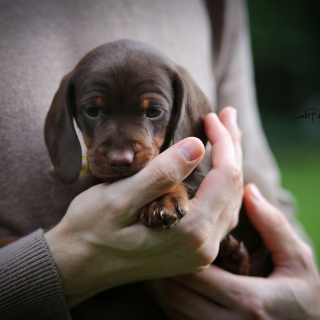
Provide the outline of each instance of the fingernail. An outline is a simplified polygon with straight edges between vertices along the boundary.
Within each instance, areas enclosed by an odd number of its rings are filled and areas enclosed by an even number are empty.
[[[178,149],[186,160],[190,162],[199,158],[203,153],[203,149],[199,143],[194,139],[187,139]]]
[[[256,202],[260,202],[264,199],[260,191],[257,187],[257,186],[253,184],[251,188],[251,191],[250,196],[252,200]]]

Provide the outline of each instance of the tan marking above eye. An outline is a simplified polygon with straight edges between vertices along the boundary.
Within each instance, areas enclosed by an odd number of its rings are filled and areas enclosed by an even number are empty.
[[[149,108],[151,99],[146,97],[145,97],[141,99],[141,104],[140,102],[141,108],[145,109],[145,110]]]
[[[104,105],[104,101],[103,97],[99,95],[100,96],[96,96],[94,99],[94,102],[96,106],[101,107],[105,106]]]

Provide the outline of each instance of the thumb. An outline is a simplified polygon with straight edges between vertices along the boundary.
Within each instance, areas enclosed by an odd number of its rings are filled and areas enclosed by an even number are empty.
[[[156,157],[143,169],[135,175],[127,179],[122,180],[117,183],[117,187],[121,193],[125,195],[127,199],[132,205],[130,212],[135,212],[148,204],[160,196],[169,191],[186,178],[195,168],[200,162],[203,157],[205,150],[202,142],[198,138],[190,137],[179,142],[166,150]],[[130,219],[136,220],[136,216],[129,218]]]
[[[300,242],[289,223],[282,212],[268,202],[262,195],[257,187],[253,184],[250,184],[245,187],[244,194],[244,203],[248,217],[253,225],[260,234],[265,244],[270,251],[271,252],[273,261],[276,266],[282,264],[288,265],[291,261],[296,259],[296,250],[299,246],[298,243]]]

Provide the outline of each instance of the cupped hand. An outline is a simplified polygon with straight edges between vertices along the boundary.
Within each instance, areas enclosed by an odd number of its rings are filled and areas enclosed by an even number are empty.
[[[208,115],[205,121],[205,130],[212,147],[211,159],[214,167],[205,178],[196,195],[190,202],[188,213],[173,230],[149,230],[138,221],[141,208],[168,191],[187,177],[200,162],[204,154],[204,147],[200,140],[195,138],[188,138],[176,144],[159,155],[137,174],[129,178],[118,181],[109,185],[103,184],[92,187],[75,198],[69,207],[65,216],[57,226],[44,235],[61,278],[68,305],[72,307],[84,300],[108,288],[135,281],[173,276],[202,270],[215,259],[221,239],[236,223],[242,196],[242,187],[240,133],[236,123],[236,111],[227,107],[220,115],[220,119],[214,114]]]
[[[175,278],[154,281],[149,284],[154,296],[170,318],[176,320],[190,319],[194,320],[219,319],[237,320],[242,319],[299,319],[303,320],[320,319],[320,280],[310,247],[298,238],[282,213],[265,200],[257,188],[252,184],[245,187],[244,200],[247,213],[252,223],[261,235],[266,245],[271,252],[275,268],[268,278],[258,278],[234,275],[212,265],[202,273],[179,276]]]

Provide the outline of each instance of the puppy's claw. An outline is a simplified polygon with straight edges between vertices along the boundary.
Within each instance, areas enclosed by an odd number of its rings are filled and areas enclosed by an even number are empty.
[[[147,227],[148,227],[148,224],[147,215],[144,209],[142,213],[141,212],[140,220],[143,225]]]
[[[238,250],[236,253],[236,259],[240,261],[244,259],[247,253],[247,251],[245,247],[244,246],[243,242],[241,242]]]
[[[239,245],[237,241],[235,240],[233,236],[229,234],[220,244],[219,255],[222,256],[227,256],[235,252],[237,249]]]
[[[188,208],[188,200],[187,193],[185,187],[179,187],[181,188],[175,191],[172,191],[160,197],[150,204],[142,209],[140,219],[142,224],[150,228],[156,228],[161,227],[166,229],[170,229],[175,225],[186,215]]]
[[[171,225],[175,222],[177,218],[173,216],[167,214],[163,214],[163,221],[166,226],[170,226]]]
[[[153,220],[152,218],[151,224],[152,225],[148,227],[161,227],[162,225],[161,220],[160,222],[155,216]]]
[[[182,209],[181,208],[179,204],[176,205],[176,210],[180,219],[185,216],[187,212]]]

